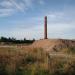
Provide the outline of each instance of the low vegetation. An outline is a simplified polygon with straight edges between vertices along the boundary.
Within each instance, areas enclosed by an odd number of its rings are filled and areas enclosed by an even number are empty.
[[[69,59],[71,58],[53,57],[48,57],[48,53],[46,52],[41,48],[30,48],[22,49],[21,51],[21,48],[17,48],[13,47],[15,48],[0,48],[0,75],[75,75],[75,58],[71,59],[73,58]],[[73,50],[73,48],[70,49]]]

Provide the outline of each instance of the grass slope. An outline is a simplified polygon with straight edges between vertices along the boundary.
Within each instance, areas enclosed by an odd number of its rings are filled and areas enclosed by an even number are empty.
[[[43,48],[36,48],[35,46],[35,48],[32,46],[26,47],[28,46],[23,47],[25,46],[22,47],[18,46],[19,47],[14,46],[12,47],[0,47],[0,75],[75,75],[75,58],[68,58],[62,57],[58,56],[60,57],[52,56],[54,57],[50,56],[49,55],[50,52],[47,51]],[[66,56],[66,53],[70,55],[71,55],[75,56],[75,46],[71,43],[73,42],[67,43],[65,44],[61,42],[60,43],[61,39],[60,41],[56,41],[52,43],[52,45],[54,44],[53,48],[52,46],[53,51],[57,53],[61,52],[65,54]],[[68,46],[64,46],[67,45],[68,43],[69,43],[70,44]],[[58,50],[56,52],[54,49],[54,48]],[[55,43],[56,42],[58,43]],[[59,50],[60,49],[62,50]]]

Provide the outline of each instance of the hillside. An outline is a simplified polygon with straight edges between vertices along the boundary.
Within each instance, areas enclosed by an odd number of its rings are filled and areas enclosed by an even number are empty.
[[[70,49],[70,50],[74,50],[75,52],[75,40],[71,40],[61,39],[46,39],[42,40],[38,40],[36,41],[32,44],[33,47],[42,48],[47,51],[54,52],[60,52]]]
[[[75,41],[73,40],[67,40],[57,39],[59,40],[53,39],[48,39],[46,40],[40,40],[36,41],[31,45],[17,45],[19,46],[14,45],[10,46],[9,44],[9,46],[3,45],[5,46],[0,46],[0,75],[75,75]],[[53,51],[54,53],[54,54],[52,53]],[[64,54],[67,53],[69,54]],[[60,52],[62,53],[59,53]]]

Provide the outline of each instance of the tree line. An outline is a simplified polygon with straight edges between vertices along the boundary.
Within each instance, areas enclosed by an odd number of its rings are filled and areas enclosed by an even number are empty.
[[[11,37],[13,38],[8,37],[10,38],[5,37],[1,37],[0,40],[0,42],[11,43],[20,44],[25,43],[29,43],[27,44],[32,43],[36,40],[35,39],[31,40],[27,40],[25,37],[23,40],[18,40],[18,39]]]

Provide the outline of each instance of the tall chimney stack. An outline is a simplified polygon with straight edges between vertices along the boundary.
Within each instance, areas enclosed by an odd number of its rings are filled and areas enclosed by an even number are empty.
[[[47,39],[47,16],[45,16],[44,21],[44,39]]]

